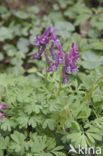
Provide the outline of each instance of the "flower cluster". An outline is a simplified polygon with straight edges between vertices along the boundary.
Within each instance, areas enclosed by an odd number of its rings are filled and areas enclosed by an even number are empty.
[[[0,120],[4,120],[5,118],[5,112],[4,114],[1,110],[0,113]],[[6,109],[6,105],[4,104],[5,105],[0,105],[0,110],[5,109]]]
[[[66,75],[66,73],[69,73],[74,74],[74,73],[79,71],[78,68],[78,62],[77,62],[79,58],[79,51],[75,49],[79,46],[78,45],[77,43],[75,47],[74,48],[74,43],[73,43],[70,50],[70,53],[66,52],[65,57],[65,66],[63,68],[63,83],[66,84],[68,83],[68,79]]]
[[[47,45],[51,38],[49,35],[51,31],[51,27],[47,28],[49,29],[46,29],[44,33],[42,33],[44,34],[39,37],[40,36],[36,35],[36,38],[33,42],[38,49],[38,52],[36,54],[32,55],[31,59],[40,59],[40,58],[42,54],[45,50],[46,49],[46,45]]]
[[[51,33],[51,27],[47,28],[49,29],[46,29],[44,33],[40,37],[37,35],[35,40],[33,42],[38,49],[38,52],[32,55],[31,58],[32,59],[40,59],[41,56],[43,52],[45,53],[45,57],[48,65],[48,69],[45,71],[49,72],[52,71],[56,71],[58,66],[58,65],[63,63],[63,54],[62,47],[60,41],[58,37],[56,37],[56,32],[55,27]],[[53,60],[53,64],[50,60],[47,53],[46,52],[46,48],[47,44],[51,41],[51,49],[50,49],[52,58]],[[54,46],[56,46],[58,50],[56,54],[54,51]]]
[[[64,59],[63,56],[63,52],[62,47],[60,41],[60,40],[56,35],[56,31],[55,27],[51,33],[51,27],[50,27],[44,31],[43,35],[40,36],[36,35],[36,39],[33,42],[38,49],[38,52],[32,55],[31,58],[32,59],[40,59],[41,56],[43,52],[44,52],[44,53],[48,67],[46,70],[46,72],[55,71],[58,69],[58,65],[61,64],[66,64],[64,65],[63,66],[63,83],[66,84],[68,83],[68,79],[66,73],[68,73],[75,74],[73,73],[78,72],[78,61],[77,63],[79,56],[79,51],[77,50],[76,49],[78,45],[77,43],[75,47],[73,42],[70,51],[70,53],[66,52]],[[49,58],[49,55],[46,50],[46,47],[48,43],[51,43],[50,53],[52,58],[52,62]],[[55,47],[57,48],[57,52],[55,52]]]

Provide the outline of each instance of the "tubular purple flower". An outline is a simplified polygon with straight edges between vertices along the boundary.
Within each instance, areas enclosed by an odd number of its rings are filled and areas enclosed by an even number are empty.
[[[48,72],[53,71],[53,72],[57,70],[58,66],[58,56],[59,56],[57,52],[56,54],[55,63],[54,63],[48,67],[49,68],[45,71]]]
[[[54,28],[51,35],[51,39],[55,41],[55,40],[59,39],[56,35],[56,29]]]
[[[42,47],[42,48],[38,50],[38,55],[41,56],[44,51],[46,47],[46,45],[45,45],[43,46]]]
[[[78,68],[78,64],[77,60],[79,59],[79,51],[77,50],[76,49],[78,45],[77,43],[75,47],[74,46],[74,42],[71,47],[70,53],[66,52],[65,57],[65,62],[66,72],[68,72],[72,74],[74,74],[74,73],[79,71]]]
[[[73,42],[70,49],[70,53],[66,52],[65,57],[64,59],[63,56],[63,52],[61,44],[59,39],[56,35],[56,31],[55,27],[51,33],[51,27],[47,27],[49,28],[44,31],[43,35],[40,36],[36,35],[36,39],[33,42],[38,49],[38,52],[37,53],[32,55],[31,58],[32,59],[40,59],[41,56],[43,52],[44,52],[44,53],[48,67],[46,70],[46,72],[50,72],[51,71],[53,72],[57,70],[59,64],[63,64],[63,63],[65,59],[65,66],[64,64],[62,69],[63,71],[63,83],[66,84],[68,83],[68,78],[66,74],[68,72],[72,74],[74,74],[74,73],[79,71],[78,68],[79,51],[76,49],[78,46],[78,44],[75,45],[75,47]],[[49,59],[49,55],[50,54],[46,53],[45,48],[46,50],[46,45],[48,44],[50,40],[52,41],[51,44],[50,52],[52,57],[52,60]],[[56,50],[57,52],[54,51]]]
[[[71,50],[71,52],[74,58],[73,57],[74,62],[75,60],[77,64],[77,60],[79,59],[79,51],[75,49],[78,47],[78,42],[74,48],[74,43],[72,43]]]
[[[37,35],[36,34],[36,38],[33,42],[38,49],[38,53],[37,54],[33,54],[31,57],[31,59],[40,59],[41,56],[45,49],[47,44],[50,40],[49,33],[50,35],[51,27],[47,27],[49,28],[44,31],[43,35],[40,36],[40,37]]]
[[[56,58],[56,53],[54,51],[54,42],[52,42],[50,51],[51,53],[52,59],[55,60]]]
[[[0,105],[0,111],[2,109],[6,109],[6,104],[2,105]]]
[[[59,64],[63,64],[63,54],[62,47],[60,41],[58,37],[56,37],[56,29],[54,28],[52,33],[51,38],[54,42],[52,42],[51,49],[51,54],[54,61],[56,56],[54,52],[54,45],[56,45],[58,49],[59,55],[59,59],[58,57],[59,61]]]
[[[51,31],[51,27],[49,25],[48,29],[45,30],[43,34],[44,35],[41,35],[39,39],[46,39],[47,38]]]
[[[33,54],[30,59],[40,59],[40,58],[46,47],[44,44],[44,47],[43,45],[41,49],[39,48],[37,53]]]
[[[57,39],[57,40],[53,42],[53,44],[51,48],[52,48],[51,51],[52,49],[51,54],[53,58],[55,58],[54,47],[54,45],[56,45],[58,49],[58,64],[63,64],[63,53],[61,44],[59,39]]]
[[[33,59],[40,59],[40,55],[39,57],[38,54],[34,53],[36,54],[34,54],[30,57],[31,61]]]
[[[49,36],[51,29],[51,27],[47,27],[49,28],[45,30],[43,34],[43,35],[40,36],[40,38],[37,34],[36,37],[36,38],[33,42],[37,48],[40,48],[40,46],[45,45],[49,42],[50,38]]]
[[[48,65],[49,67],[52,63],[49,58],[47,53],[45,52],[44,51],[45,57]]]
[[[59,52],[59,64],[63,64],[63,54],[62,47],[60,41],[57,43],[57,45]]]
[[[52,65],[47,68],[46,72],[51,72],[52,71],[53,72],[57,70],[57,66],[54,62]]]
[[[67,84],[68,83],[68,79],[66,74],[65,65],[63,68],[63,84]]]
[[[40,48],[39,40],[38,39],[38,35],[36,35],[36,39],[33,41],[34,45],[38,48]]]

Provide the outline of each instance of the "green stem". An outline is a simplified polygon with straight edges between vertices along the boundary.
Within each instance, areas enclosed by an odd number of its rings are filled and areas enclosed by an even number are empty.
[[[45,78],[46,86],[47,88],[48,80],[48,73],[46,71]],[[45,52],[46,53],[48,53],[47,49]],[[46,64],[46,70],[47,68],[47,62]],[[45,59],[46,61],[46,56]]]
[[[46,72],[45,78],[46,84],[46,88],[48,84],[48,73]]]
[[[60,79],[58,91],[58,96],[60,96],[60,94],[62,83],[62,71],[61,69],[60,78]]]
[[[46,71],[45,76],[46,88],[48,87],[48,73]],[[48,94],[46,92],[46,103],[48,103]],[[47,62],[46,64],[46,70],[47,68]],[[46,52],[47,54],[47,49]],[[46,57],[45,58],[46,60]]]

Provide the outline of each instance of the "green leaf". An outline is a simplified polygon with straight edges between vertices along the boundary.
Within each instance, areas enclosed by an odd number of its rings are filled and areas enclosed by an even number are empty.
[[[91,40],[90,42],[90,46],[93,48],[91,49],[99,50],[103,50],[103,40],[95,39],[97,40]]]
[[[28,47],[29,43],[29,42],[30,41],[25,38],[20,38],[18,42],[17,43],[17,48],[23,53],[27,53],[29,49]]]
[[[29,124],[30,125],[34,128],[38,125],[37,124],[35,120],[36,119],[32,117],[31,119],[30,117]]]
[[[73,129],[73,130],[80,131],[80,127],[78,123],[79,122],[73,121],[72,120],[71,125]]]
[[[93,69],[103,64],[103,57],[99,56],[94,53],[90,52],[86,52],[84,53],[83,53],[82,57],[83,59],[82,64],[84,68],[89,69]]]
[[[85,23],[91,16],[91,14],[79,14],[81,15],[77,16],[76,20],[75,25],[81,25],[85,24]]]
[[[4,6],[0,6],[0,14],[4,14],[8,12],[7,8]]]
[[[30,7],[26,9],[28,10],[26,11],[31,12],[35,14],[38,14],[40,11],[39,7],[37,6],[30,6]]]
[[[13,121],[9,119],[4,119],[6,120],[2,123],[1,128],[2,129],[5,131],[11,131],[13,126],[14,128],[16,126],[14,121]]]
[[[1,149],[7,149],[9,145],[9,140],[10,140],[8,136],[5,137],[5,138],[1,136],[0,136],[0,140],[2,140],[2,141],[0,141],[0,151]],[[0,155],[0,156],[2,156]],[[1,153],[0,153],[1,154]]]
[[[3,41],[7,39],[12,39],[12,32],[9,28],[5,27],[0,27],[0,41]]]
[[[102,139],[102,136],[99,134],[93,133],[89,133],[93,138],[99,141],[103,140]]]
[[[11,135],[12,140],[13,140],[10,146],[10,149],[15,150],[15,152],[18,152],[22,154],[24,153],[25,142],[24,141],[26,137],[25,136],[25,135],[17,131],[13,131],[15,132]]]
[[[21,116],[16,119],[20,126],[21,127],[27,127],[28,123],[28,116],[27,116],[24,114],[21,115]]]
[[[14,139],[12,140],[19,144],[22,144],[24,142],[25,138],[26,138],[24,134],[17,132],[19,131],[15,131],[13,132],[15,133],[11,134],[11,138]]]
[[[14,45],[10,44],[7,44],[3,47],[6,52],[8,56],[14,56],[16,54],[17,50]]]
[[[56,22],[55,26],[56,30],[56,33],[64,38],[68,38],[70,36],[70,32],[74,31],[75,29],[75,28],[72,23],[64,21],[62,22]]]
[[[14,15],[19,18],[22,19],[27,19],[29,16],[26,12],[18,10],[19,11],[14,12]]]
[[[46,126],[48,126],[50,130],[54,130],[56,125],[56,123],[54,119],[46,119],[43,124],[43,127],[44,129],[48,127]]]

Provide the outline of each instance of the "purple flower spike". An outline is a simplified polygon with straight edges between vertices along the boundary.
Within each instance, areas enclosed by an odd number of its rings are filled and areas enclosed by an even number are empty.
[[[58,37],[56,37],[56,29],[54,28],[52,33],[51,38],[54,42],[52,42],[51,49],[51,54],[54,61],[56,58],[56,54],[54,52],[54,45],[56,45],[58,49],[59,54],[58,61],[59,64],[63,64],[63,54],[62,47],[60,41]]]
[[[32,60],[33,59],[40,59],[40,58],[46,47],[45,45],[43,46],[42,46],[41,50],[39,47],[38,52],[38,53],[33,54],[30,59]]]
[[[51,29],[51,27],[47,27],[49,28],[45,30],[43,34],[43,35],[40,36],[40,38],[37,34],[36,37],[36,38],[33,42],[38,49],[40,46],[46,45],[49,41],[50,40],[49,36]]]
[[[45,51],[44,55],[45,53],[45,56],[48,66],[51,66],[52,62],[50,61],[47,53]]]
[[[55,60],[56,59],[56,55],[54,51],[54,42],[52,42],[50,51],[51,53],[52,59]]]
[[[34,45],[38,48],[40,48],[39,40],[38,39],[38,35],[36,35],[36,39],[33,41]]]
[[[74,42],[71,47],[71,51],[70,51],[72,54],[75,60],[77,60],[79,57],[79,51],[75,49],[79,46],[78,45],[77,43],[75,47],[74,46]]]
[[[4,113],[0,111],[0,120],[4,120],[5,118],[5,113]]]
[[[65,65],[63,68],[63,84],[67,84],[68,83],[68,79],[66,74]]]
[[[57,65],[55,63],[48,67],[47,71],[46,69],[46,72],[50,72],[53,71],[53,72],[57,70]]]
[[[0,105],[0,109],[6,109],[6,104],[2,105]]]
[[[40,56],[36,55],[38,54],[34,54],[30,57],[31,61],[33,59],[40,59]]]
[[[59,63],[59,64],[63,64],[63,52],[61,51],[59,51],[59,61],[58,59]]]
[[[32,59],[40,59],[43,52],[44,52],[44,53],[48,67],[46,70],[46,72],[51,72],[51,71],[53,72],[57,70],[59,65],[59,64],[63,64],[65,60],[65,66],[64,64],[62,69],[63,71],[63,83],[66,84],[68,83],[68,78],[66,74],[67,73],[69,73],[74,74],[74,73],[79,71],[78,68],[79,51],[76,49],[78,46],[78,44],[74,45],[74,43],[72,43],[70,51],[70,53],[66,52],[65,57],[64,59],[63,54],[63,52],[61,44],[59,39],[56,35],[56,31],[55,27],[51,33],[51,27],[47,27],[49,28],[45,30],[43,34],[43,35],[40,36],[36,35],[36,39],[33,42],[38,49],[38,51],[37,53],[32,55],[31,58]],[[52,59],[49,59],[50,56],[49,53],[46,53],[46,47],[49,42],[51,45],[50,52]],[[57,50],[55,53],[55,46]],[[51,41],[51,42],[48,41],[52,40]]]
[[[42,48],[38,50],[38,55],[41,56],[44,51],[46,47],[46,45],[45,45],[43,46],[42,47]]]
[[[47,27],[49,28],[45,30],[43,34],[43,35],[40,36],[36,35],[36,39],[33,41],[34,45],[38,48],[38,53],[31,56],[31,59],[40,59],[41,56],[45,49],[47,44],[50,40],[51,38],[50,39],[49,35],[51,31],[51,27]]]
[[[51,39],[55,41],[55,40],[59,39],[56,35],[56,29],[54,27],[51,37]]]
[[[61,40],[57,40],[53,43],[57,46],[59,54],[59,59],[58,57],[59,61],[58,59],[59,63],[59,64],[63,64],[63,54],[62,47],[60,41]]]
[[[41,35],[40,39],[47,39],[47,38],[51,31],[51,27],[49,25],[48,29],[46,29],[42,36]]]
[[[76,49],[78,45],[77,43],[75,47],[74,46],[74,42],[71,47],[70,53],[67,52],[65,55],[65,66],[66,70],[65,68],[66,72],[72,73],[70,74],[74,74],[74,73],[79,71],[78,68],[78,63],[79,55],[79,51],[77,50]]]

